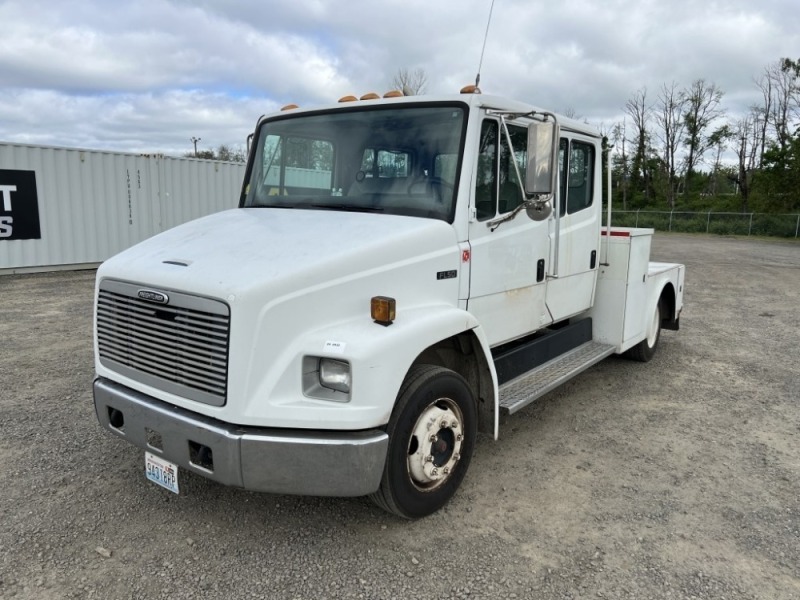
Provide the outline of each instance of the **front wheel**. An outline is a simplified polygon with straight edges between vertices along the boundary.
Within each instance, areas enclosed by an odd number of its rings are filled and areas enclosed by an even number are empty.
[[[440,508],[454,495],[465,475],[474,449],[477,432],[477,411],[475,398],[467,382],[454,371],[434,365],[417,365],[410,370],[404,381],[388,426],[389,448],[380,487],[371,497],[378,506],[401,517],[412,519],[427,516]]]
[[[661,306],[659,301],[655,307],[654,313],[648,323],[645,339],[635,346],[628,350],[626,354],[629,358],[642,362],[648,362],[654,355],[660,338],[661,324]]]

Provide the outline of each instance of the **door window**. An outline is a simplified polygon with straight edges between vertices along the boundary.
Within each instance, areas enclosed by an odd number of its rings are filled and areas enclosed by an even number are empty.
[[[487,220],[511,211],[522,203],[523,197],[513,160],[515,160],[521,177],[524,182],[527,159],[527,129],[519,126],[508,125],[513,150],[509,147],[507,139],[498,121],[488,119],[483,122],[481,132],[475,190],[476,214],[478,220]]]
[[[561,138],[559,149],[559,199],[560,215],[571,214],[575,213],[591,206],[593,201],[594,161],[595,146],[583,142]],[[569,150],[569,161],[564,160]]]

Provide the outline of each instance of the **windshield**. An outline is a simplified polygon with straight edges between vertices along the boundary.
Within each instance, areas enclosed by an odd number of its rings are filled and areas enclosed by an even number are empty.
[[[253,161],[245,191],[244,206],[330,210],[347,210],[426,217],[452,221],[465,125],[465,106],[461,103],[448,105],[380,106],[304,115],[281,117],[263,124],[259,130]]]

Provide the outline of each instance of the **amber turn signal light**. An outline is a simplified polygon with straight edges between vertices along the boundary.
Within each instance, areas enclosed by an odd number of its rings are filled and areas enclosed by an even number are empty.
[[[376,323],[386,326],[391,325],[395,318],[396,312],[396,302],[394,298],[379,296],[371,298],[371,316]]]

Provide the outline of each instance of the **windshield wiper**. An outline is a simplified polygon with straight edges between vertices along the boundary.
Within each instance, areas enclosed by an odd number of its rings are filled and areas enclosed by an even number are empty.
[[[299,208],[301,209],[305,209],[309,208],[308,205],[299,203],[279,204],[267,204],[257,203],[247,207],[250,208],[270,208],[291,209],[295,209]]]
[[[311,204],[315,208],[319,208],[332,210],[336,210],[360,212],[382,212],[384,209],[380,207],[348,204]]]

